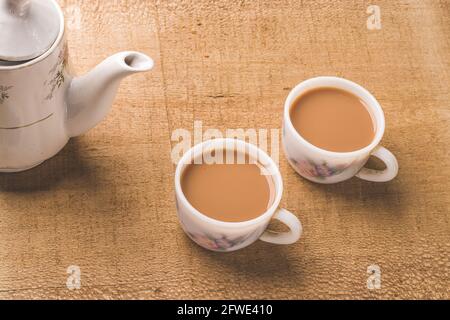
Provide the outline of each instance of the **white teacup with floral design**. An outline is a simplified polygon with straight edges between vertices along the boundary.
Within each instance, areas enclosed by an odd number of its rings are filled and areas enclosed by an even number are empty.
[[[197,145],[186,153],[179,162],[176,170],[175,179],[176,200],[178,215],[183,229],[190,238],[199,245],[209,250],[221,252],[229,252],[241,249],[250,245],[259,239],[271,243],[288,245],[298,241],[302,232],[302,225],[295,215],[279,207],[283,191],[283,184],[281,175],[276,164],[265,152],[253,145],[240,140],[232,139],[214,139]],[[213,219],[201,213],[191,205],[182,191],[181,182],[183,173],[187,166],[203,155],[214,151],[218,154],[222,150],[243,152],[250,155],[264,166],[266,174],[270,174],[273,180],[275,188],[275,200],[269,209],[263,214],[252,220],[240,222],[226,222]],[[277,233],[266,230],[272,219],[277,219],[288,227],[290,231],[282,233]]]
[[[377,100],[365,89],[359,85],[348,80],[336,77],[316,77],[303,82],[294,88],[290,93],[286,101],[284,111],[283,140],[284,150],[290,164],[300,175],[309,180],[318,183],[329,184],[341,182],[356,176],[364,180],[376,182],[386,182],[395,178],[398,173],[398,163],[394,155],[387,149],[379,145],[383,137],[385,129],[385,119],[383,111]],[[345,90],[359,97],[365,104],[374,122],[376,131],[374,139],[371,144],[364,148],[353,152],[333,152],[322,149],[310,143],[300,135],[293,125],[290,116],[290,110],[295,100],[307,91],[324,87],[330,87]],[[385,163],[387,169],[381,170],[368,169],[364,167],[371,156],[375,156]]]

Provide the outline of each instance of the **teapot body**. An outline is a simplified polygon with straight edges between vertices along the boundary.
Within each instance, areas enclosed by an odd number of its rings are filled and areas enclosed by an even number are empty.
[[[67,46],[62,32],[59,38],[51,50],[39,58],[23,64],[9,66],[0,64],[0,172],[16,172],[29,169],[56,155],[66,144],[69,139],[66,129],[67,93],[72,77],[67,70]]]

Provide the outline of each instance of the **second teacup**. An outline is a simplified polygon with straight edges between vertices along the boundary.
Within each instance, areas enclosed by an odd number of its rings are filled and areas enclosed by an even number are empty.
[[[334,77],[318,77],[303,82],[293,89],[286,100],[284,111],[283,141],[284,150],[290,164],[302,177],[314,182],[328,184],[344,181],[356,176],[362,179],[375,182],[385,182],[394,179],[398,173],[398,164],[394,155],[387,149],[379,145],[383,137],[385,129],[385,119],[383,111],[379,103],[367,90],[355,83],[345,79]],[[291,116],[291,109],[297,100],[309,92],[325,88],[334,88],[350,94],[360,100],[369,113],[373,127],[374,133],[372,141],[368,145],[357,150],[346,152],[339,152],[326,150],[311,143],[295,129]],[[386,170],[373,170],[364,167],[370,156],[374,156],[385,162]]]

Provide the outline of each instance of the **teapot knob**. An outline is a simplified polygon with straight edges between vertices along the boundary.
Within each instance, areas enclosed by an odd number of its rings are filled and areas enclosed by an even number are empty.
[[[22,16],[26,15],[27,12],[30,5],[31,0],[7,0],[7,4],[9,9],[11,13],[18,16]]]

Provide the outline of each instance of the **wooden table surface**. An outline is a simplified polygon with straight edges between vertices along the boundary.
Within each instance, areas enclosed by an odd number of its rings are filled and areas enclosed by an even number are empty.
[[[143,51],[154,58],[156,65],[152,72],[131,77],[124,81],[112,111],[107,120],[84,136],[72,140],[60,154],[34,170],[19,174],[0,175],[0,298],[74,298],[166,299],[171,298],[280,298],[285,299],[340,298],[450,298],[449,150],[450,88],[450,0],[375,1],[381,11],[382,30],[368,30],[367,25],[369,1],[294,1],[120,0],[114,1],[60,0],[66,12],[71,61],[77,74],[85,73],[109,54],[128,49]],[[173,187],[174,167],[171,161],[172,131],[181,128],[193,130],[194,121],[202,121],[203,129],[252,128],[280,129],[284,101],[290,89],[303,80],[318,75],[336,75],[350,79],[366,87],[380,100],[386,114],[387,128],[383,144],[395,153],[400,163],[400,175],[391,183],[375,184],[355,179],[339,184],[326,186],[309,183],[295,174],[281,153],[280,168],[286,185],[282,205],[297,214],[304,224],[304,238],[293,246],[276,246],[259,242],[241,251],[229,254],[211,253],[200,248],[186,237],[177,221]],[[381,288],[373,291],[367,288],[368,268],[377,264],[381,270]],[[70,265],[80,266],[81,290],[69,290],[66,285]]]

